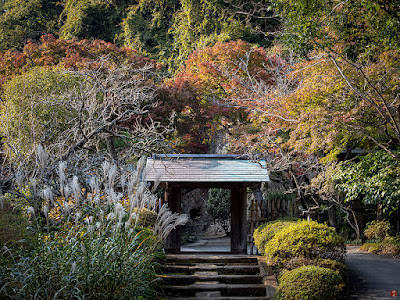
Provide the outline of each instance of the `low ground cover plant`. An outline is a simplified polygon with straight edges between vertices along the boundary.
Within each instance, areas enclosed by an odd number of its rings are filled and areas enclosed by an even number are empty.
[[[3,207],[0,210],[0,249],[9,242],[12,241],[28,240],[32,235],[25,229],[30,225],[29,221],[24,215],[20,208],[14,207],[8,203],[3,203]]]

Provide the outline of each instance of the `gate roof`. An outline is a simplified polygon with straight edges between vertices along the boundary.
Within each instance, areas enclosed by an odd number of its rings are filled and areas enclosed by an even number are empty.
[[[263,160],[252,160],[240,155],[226,155],[204,154],[199,155],[185,154],[164,154],[162,155],[153,155],[153,157],[147,159],[147,172],[146,181],[153,182],[159,178],[159,182],[184,183],[260,183],[270,181],[266,167],[266,162]]]

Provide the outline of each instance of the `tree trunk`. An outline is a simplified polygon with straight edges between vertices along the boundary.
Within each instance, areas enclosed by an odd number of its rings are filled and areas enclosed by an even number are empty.
[[[336,227],[336,208],[337,207],[333,206],[328,209],[328,220],[329,226],[337,228]]]
[[[380,202],[377,206],[377,220],[381,221],[383,217],[382,205]]]
[[[117,161],[117,153],[115,147],[114,140],[114,136],[110,134],[106,138],[106,142],[107,148],[110,154],[111,158],[115,161]]]

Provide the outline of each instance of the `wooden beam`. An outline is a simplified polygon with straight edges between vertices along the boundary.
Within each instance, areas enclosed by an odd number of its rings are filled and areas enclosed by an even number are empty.
[[[240,188],[231,188],[231,253],[247,253],[247,222],[246,218],[247,214],[246,207],[247,209],[247,195],[245,186]]]
[[[162,187],[171,186],[169,187],[191,188],[207,188],[205,189],[213,188],[228,189],[235,188],[250,187],[257,186],[257,183],[247,182],[249,183],[233,182],[164,182],[160,183],[161,188]]]

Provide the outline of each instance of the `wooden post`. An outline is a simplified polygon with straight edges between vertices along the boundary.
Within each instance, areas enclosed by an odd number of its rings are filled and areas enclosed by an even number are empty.
[[[247,253],[247,224],[246,215],[247,197],[246,188],[242,187],[238,188],[231,188],[231,244],[231,253]]]
[[[253,241],[253,236],[255,228],[255,219],[256,221],[255,212],[255,201],[254,197],[251,201],[251,219],[250,236],[250,255],[253,255],[254,242]]]
[[[172,187],[167,184],[165,191],[165,200],[168,204],[169,209],[174,213],[176,212],[179,213],[181,212],[181,187]],[[167,253],[180,253],[180,244],[181,240],[180,233],[180,225],[177,228],[171,231],[164,243],[164,248]]]

